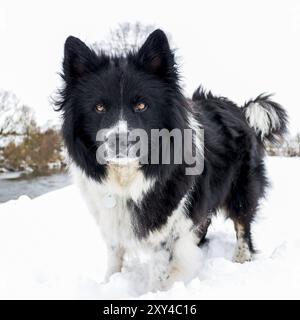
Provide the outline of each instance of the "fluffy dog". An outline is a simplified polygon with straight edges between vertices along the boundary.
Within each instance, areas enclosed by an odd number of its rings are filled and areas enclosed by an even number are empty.
[[[71,161],[71,168],[86,200],[90,210],[96,219],[108,247],[108,259],[107,280],[113,274],[121,271],[125,254],[138,248],[151,253],[153,268],[151,276],[154,288],[164,288],[175,280],[185,278],[197,264],[199,245],[204,239],[213,214],[221,208],[234,223],[237,239],[234,261],[241,263],[250,260],[255,251],[251,236],[251,224],[256,214],[260,200],[264,195],[268,184],[265,172],[264,158],[266,142],[274,143],[286,132],[287,116],[283,108],[267,95],[261,95],[240,107],[224,97],[217,97],[198,88],[191,100],[184,97],[181,90],[174,54],[163,31],[155,30],[147,39],[140,49],[122,56],[112,56],[103,52],[96,53],[76,37],[66,39],[62,75],[65,84],[57,104],[63,112],[63,136]],[[192,152],[203,161],[203,170],[197,174],[187,174],[188,163],[177,163],[171,155],[169,164],[151,162],[151,149],[148,155],[148,163],[141,163],[138,157],[132,159],[119,153],[114,157],[107,157],[107,163],[100,163],[96,152],[102,144],[109,153],[111,145],[106,141],[109,135],[126,135],[135,129],[141,129],[149,135],[153,129],[172,131],[189,129],[193,131]],[[98,131],[106,129],[105,139],[101,144],[97,138]],[[176,141],[171,139],[170,153],[175,150]],[[162,150],[161,141],[157,149]],[[131,148],[129,142],[125,148]]]

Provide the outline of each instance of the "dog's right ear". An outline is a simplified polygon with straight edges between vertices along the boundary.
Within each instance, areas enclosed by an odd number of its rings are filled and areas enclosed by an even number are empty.
[[[64,78],[66,82],[70,82],[78,79],[86,74],[97,70],[99,66],[99,59],[94,51],[87,46],[79,39],[70,35],[65,42],[64,50],[64,54],[63,67]]]

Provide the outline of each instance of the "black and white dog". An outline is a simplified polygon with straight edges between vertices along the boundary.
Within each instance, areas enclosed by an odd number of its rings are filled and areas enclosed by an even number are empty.
[[[204,239],[213,214],[221,208],[234,223],[237,239],[237,245],[234,260],[241,263],[250,260],[255,251],[251,237],[251,224],[256,214],[260,200],[264,195],[268,183],[265,173],[264,158],[266,142],[274,143],[285,133],[287,125],[287,115],[280,105],[270,100],[270,96],[262,95],[240,107],[224,97],[217,97],[200,89],[196,90],[191,101],[185,98],[181,91],[178,72],[166,35],[160,30],[155,30],[147,39],[139,50],[122,56],[111,56],[103,52],[96,53],[77,38],[69,37],[65,44],[63,71],[64,86],[57,104],[63,112],[63,136],[71,161],[70,165],[91,212],[97,220],[108,249],[108,260],[107,279],[113,274],[121,271],[125,255],[138,248],[151,253],[153,288],[164,288],[177,279],[185,279],[197,264],[199,245]],[[136,158],[121,162],[123,155],[108,159],[107,163],[99,163],[96,153],[101,143],[97,139],[98,130],[107,129],[105,138],[112,134],[126,134],[138,128],[150,135],[152,129],[182,130],[190,128],[193,132],[193,153],[204,161],[201,174],[186,174],[187,162],[177,163],[172,156],[169,163],[140,163]],[[171,139],[170,153],[175,150],[176,141]],[[110,144],[104,139],[105,149],[110,150]]]

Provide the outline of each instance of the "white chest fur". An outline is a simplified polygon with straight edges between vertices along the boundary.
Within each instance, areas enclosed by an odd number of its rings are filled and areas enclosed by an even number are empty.
[[[131,199],[138,203],[146,192],[154,185],[154,181],[145,179],[144,175],[137,168],[134,164],[131,166],[121,166],[115,165],[108,168],[107,178],[103,183],[99,183],[87,177],[79,168],[74,165],[71,168],[75,180],[80,189],[91,212],[99,225],[104,239],[113,245],[122,242],[128,244],[136,239],[133,232],[130,213],[126,205],[128,200]]]

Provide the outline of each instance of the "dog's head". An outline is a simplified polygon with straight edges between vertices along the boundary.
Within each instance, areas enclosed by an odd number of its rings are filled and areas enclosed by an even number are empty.
[[[180,105],[184,100],[180,92],[178,81],[178,74],[173,53],[170,47],[166,36],[163,31],[157,30],[150,34],[146,41],[137,52],[131,52],[123,56],[111,56],[103,52],[97,53],[75,37],[70,37],[66,40],[63,65],[63,78],[65,86],[61,93],[61,100],[58,104],[63,111],[64,118],[63,131],[64,137],[69,153],[81,168],[93,167],[92,176],[99,168],[95,153],[99,145],[99,130],[103,133],[105,146],[109,151],[111,145],[107,138],[113,134],[121,136],[134,129],[141,129],[150,134],[150,129],[170,129],[183,127],[184,110]],[[117,156],[123,157],[122,151],[119,149]]]

